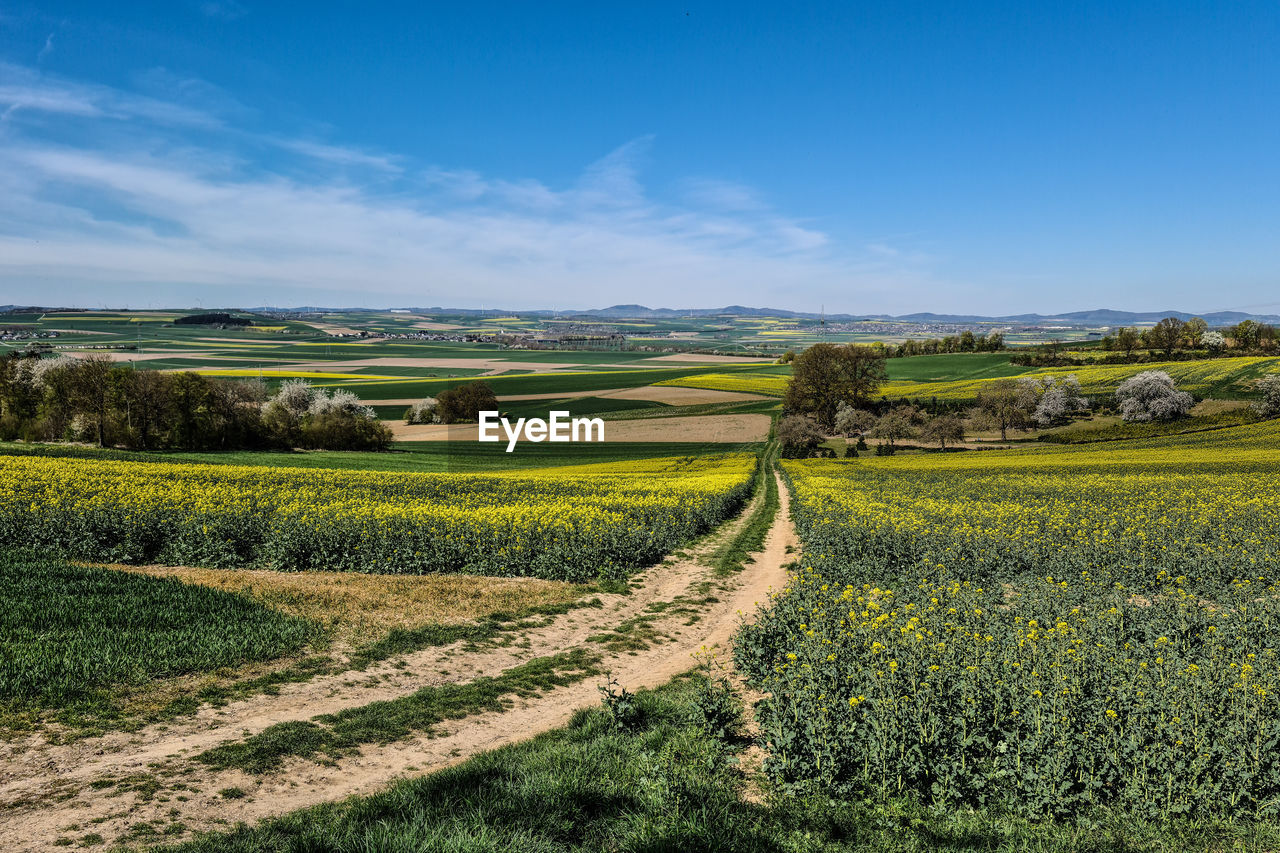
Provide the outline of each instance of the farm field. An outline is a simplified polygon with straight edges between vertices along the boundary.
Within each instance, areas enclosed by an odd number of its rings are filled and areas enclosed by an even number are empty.
[[[741,455],[556,468],[539,472],[441,475],[106,461],[66,458],[0,457],[0,536],[11,545],[35,547],[81,560],[231,567],[263,567],[292,571],[318,569],[417,574],[434,571],[537,576],[565,580],[620,577],[729,517],[742,505],[751,484],[755,458]]]
[[[0,536],[17,550],[4,567],[6,662],[0,669],[0,837],[25,839],[17,849],[176,844],[187,850],[384,849],[518,845],[556,850],[585,825],[615,847],[768,849],[911,850],[974,846],[1075,850],[1099,832],[1121,849],[1168,850],[1175,835],[1209,849],[1275,847],[1280,782],[1265,744],[1280,733],[1270,702],[1276,691],[1275,478],[1280,432],[1247,409],[1250,378],[1274,368],[1259,359],[1177,362],[1223,394],[1174,424],[1127,425],[1104,413],[1044,433],[1057,442],[1014,449],[781,462],[775,479],[770,429],[790,367],[700,354],[507,350],[486,344],[382,338],[333,339],[325,331],[370,329],[355,315],[290,331],[201,331],[202,341],[152,320],[169,350],[138,368],[232,370],[231,379],[314,371],[313,383],[355,391],[399,432],[389,452],[139,452],[72,444],[0,443]],[[554,408],[604,418],[610,442],[480,446],[468,425],[402,428],[405,407],[476,376],[492,386],[508,416],[541,417]],[[1051,373],[1012,365],[1006,352],[889,359],[887,386],[974,388],[998,378]],[[60,670],[59,645],[86,650],[81,670]],[[604,798],[587,819],[581,798]],[[1110,391],[1111,373],[1085,391]]]
[[[1280,458],[1280,427],[1275,421],[1199,434],[1067,448],[845,462],[783,462],[796,498],[795,519],[806,552],[798,571],[761,621],[740,636],[734,653],[755,686],[772,694],[759,720],[771,748],[767,771],[778,781],[858,797],[911,797],[942,808],[984,808],[1021,815],[1064,818],[1115,808],[1140,820],[1273,819],[1280,780],[1272,751],[1257,748],[1280,735],[1275,694],[1280,685],[1280,546],[1274,536],[1280,499],[1273,473]]]
[[[460,442],[424,442],[398,441],[390,452],[316,451],[134,451],[73,445],[0,442],[0,456],[30,456],[203,464],[432,473],[498,471],[672,457],[689,457],[728,453],[755,453],[761,448],[758,442],[739,444],[716,442],[623,442],[564,444],[524,443],[518,452],[506,453],[504,447]]]
[[[1027,370],[1017,376],[1033,378],[1076,376],[1085,394],[1111,394],[1127,378],[1147,370],[1167,371],[1181,389],[1203,397],[1226,399],[1246,398],[1252,395],[1252,382],[1280,368],[1280,357],[1238,357],[1197,361],[1153,362],[1140,364],[1104,365]],[[939,400],[958,401],[971,400],[994,380],[989,378],[928,381],[894,381],[881,386],[880,393],[889,398],[928,399],[936,396]],[[918,359],[899,359],[894,361],[912,362]]]
[[[26,768],[59,768],[56,780],[24,769],[5,774],[4,795],[13,808],[0,811],[0,833],[54,847],[102,840],[146,844],[181,839],[196,828],[214,829],[230,809],[247,820],[389,782],[477,750],[477,743],[499,745],[567,722],[571,711],[598,698],[597,685],[607,669],[633,687],[661,685],[689,667],[689,649],[727,644],[738,616],[781,580],[782,541],[750,576],[732,562],[760,549],[774,518],[761,490],[743,517],[627,583],[582,585],[464,575],[368,575],[343,571],[283,572],[152,566],[103,568],[247,599],[324,630],[330,646],[273,668],[257,665],[229,683],[199,673],[175,679],[117,698],[116,713],[150,734],[113,733],[113,720],[39,719],[30,724],[72,726],[79,743],[20,739],[0,749],[19,750]],[[669,493],[686,468],[703,471],[692,479],[723,478],[717,493],[743,488],[755,464],[754,456],[653,462],[642,472],[587,466],[564,471],[565,479],[584,487],[594,475],[618,488],[629,474]],[[24,794],[50,784],[69,799],[24,800]],[[475,592],[502,583],[484,607],[468,606]],[[394,618],[424,610],[433,614],[424,626]],[[205,479],[210,474],[199,465],[169,465]],[[152,463],[95,463],[148,471]],[[257,468],[252,483],[279,472]],[[195,798],[193,788],[228,793]],[[659,533],[661,520],[651,513],[649,531]],[[489,614],[503,600],[514,612]],[[170,482],[164,491],[180,498]],[[39,825],[49,832],[29,835]]]
[[[124,576],[103,568],[71,565],[32,553],[12,552],[5,554],[0,569],[0,646],[5,664],[0,672],[0,705],[24,702],[59,707],[83,702],[95,689],[110,685],[131,686],[169,675],[219,668],[273,658],[297,650],[314,637],[314,625],[246,598],[175,580],[141,576]]]

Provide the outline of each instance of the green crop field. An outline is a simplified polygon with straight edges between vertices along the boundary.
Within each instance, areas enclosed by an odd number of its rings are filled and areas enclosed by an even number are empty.
[[[280,613],[237,595],[171,580],[123,574],[106,569],[72,565],[57,559],[10,551],[0,555],[0,702],[60,707],[90,698],[95,692],[114,686],[144,683],[156,679],[272,658],[296,650],[315,635],[317,626]]]
[[[634,370],[624,369],[605,371],[544,373],[485,377],[483,381],[499,395],[554,394],[639,387],[699,373],[699,368],[657,369]],[[434,395],[447,388],[462,384],[467,380],[424,380],[321,382],[314,383],[326,387],[343,387],[366,399],[420,398]]]
[[[1253,383],[1264,375],[1280,370],[1280,357],[1238,357],[1194,361],[1152,362],[1137,364],[1097,365],[1028,370],[1018,375],[1034,378],[1076,376],[1086,394],[1111,394],[1127,378],[1148,370],[1156,370],[1168,373],[1181,389],[1200,396],[1224,399],[1239,399],[1254,396]],[[908,381],[904,378],[894,379],[880,389],[880,393],[890,398],[937,399],[956,401],[972,400],[995,379],[982,377],[956,378],[940,376],[932,380]],[[911,362],[919,360],[914,358],[895,360]]]
[[[1019,366],[1010,363],[1010,353],[960,353],[888,359],[885,364],[889,382],[947,382],[1009,377],[1031,372],[1033,368]]]

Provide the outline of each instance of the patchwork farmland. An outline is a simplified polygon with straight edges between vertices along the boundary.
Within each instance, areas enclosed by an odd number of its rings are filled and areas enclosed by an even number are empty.
[[[171,325],[176,314],[79,312],[27,318],[32,329],[62,329],[40,360],[105,355],[134,372],[258,381],[272,395],[291,380],[354,395],[393,435],[385,451],[98,447],[92,440],[0,442],[0,756],[0,835],[11,850],[111,847],[186,850],[571,849],[584,834],[616,849],[922,849],[981,827],[994,848],[1079,849],[1083,835],[1122,839],[1116,849],[1164,849],[1192,833],[1208,848],[1277,844],[1277,559],[1277,422],[1260,406],[1275,357],[1249,356],[1052,368],[1017,365],[1009,351],[890,358],[868,409],[908,421],[901,437],[871,425],[828,431],[798,459],[782,431],[793,364],[729,353],[518,349],[488,342],[395,336],[523,325],[516,319],[354,314],[214,330]],[[508,417],[543,417],[555,409],[603,419],[608,441],[576,444],[523,443],[512,453],[476,443],[474,423],[407,423],[407,408],[481,379]],[[1074,373],[1092,406],[1052,424],[1022,423],[1001,436],[976,405],[1006,382],[1040,390]],[[1130,376],[1159,369],[1195,396],[1184,416],[1165,422],[1123,421],[1110,399]],[[933,447],[926,425],[949,416],[965,427],[956,444]]]

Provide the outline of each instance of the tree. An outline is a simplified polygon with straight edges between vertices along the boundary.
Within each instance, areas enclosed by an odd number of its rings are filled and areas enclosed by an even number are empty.
[[[1149,348],[1163,350],[1166,356],[1172,356],[1182,344],[1185,323],[1176,317],[1166,317],[1158,322],[1144,334],[1148,342]]]
[[[169,374],[153,370],[125,370],[118,378],[115,391],[118,406],[123,406],[124,426],[123,433],[127,444],[143,449],[148,449],[165,444],[172,415]]]
[[[307,414],[319,391],[303,379],[288,380],[281,385],[275,396],[270,399],[263,411],[263,421],[265,429],[277,444],[289,448],[301,445],[303,419]]]
[[[1031,410],[1028,406],[1028,390],[1012,379],[999,379],[986,384],[985,390],[978,393],[976,419],[979,424],[991,426],[1000,430],[1002,440],[1007,440],[1007,431],[1012,428],[1017,429],[1024,429],[1029,425]]]
[[[1226,346],[1226,338],[1220,331],[1210,330],[1201,335],[1200,342],[1208,351],[1214,354],[1220,353]]]
[[[1178,391],[1170,375],[1162,371],[1145,371],[1127,379],[1117,390],[1116,398],[1119,403],[1122,419],[1128,422],[1143,422],[1157,420],[1168,420],[1187,415],[1194,402],[1190,394]]]
[[[1236,348],[1243,350],[1252,350],[1257,349],[1260,341],[1261,325],[1253,320],[1243,320],[1230,330],[1230,336],[1233,340]]]
[[[1075,375],[1070,375],[1058,381],[1052,376],[1044,378],[1044,389],[1034,410],[1033,417],[1037,425],[1043,428],[1067,422],[1074,414],[1089,410],[1088,400],[1081,394],[1081,387]]]
[[[1280,416],[1280,373],[1273,373],[1263,377],[1256,383],[1261,396],[1260,400],[1255,403],[1253,408],[1260,415],[1268,418]]]
[[[945,414],[933,418],[926,422],[921,430],[921,436],[927,440],[939,442],[941,449],[945,450],[947,441],[958,442],[964,441],[965,433],[963,423],[959,417],[949,414]]]
[[[783,418],[779,422],[776,435],[782,447],[782,455],[788,458],[797,458],[806,456],[825,440],[826,436],[815,421],[810,417],[799,415],[792,415]]]
[[[393,435],[390,429],[375,417],[364,417],[347,409],[334,407],[307,417],[301,429],[301,445],[308,448],[334,450],[384,450],[390,445]]]
[[[313,388],[306,380],[300,379],[286,380],[271,401],[295,417],[300,418],[306,414],[317,394],[317,389]]]
[[[358,396],[346,389],[336,389],[330,394],[326,394],[323,390],[317,389],[317,393],[308,408],[308,416],[320,416],[330,414],[342,414],[369,419],[376,419],[376,414],[372,408],[364,404]]]
[[[879,387],[886,377],[884,352],[868,346],[819,343],[808,348],[796,357],[793,367],[793,375],[787,387],[783,402],[785,409],[792,413],[812,415],[824,429],[833,430],[835,415],[841,401],[858,409]]]
[[[63,381],[64,401],[68,408],[84,422],[87,431],[99,447],[105,446],[107,423],[110,412],[111,392],[110,376],[112,368],[112,361],[104,355],[91,355],[86,358],[65,363],[60,370]]]
[[[848,404],[842,402],[838,407],[835,419],[835,430],[842,435],[849,437],[860,435],[874,427],[877,419],[875,415],[867,410],[854,408]]]
[[[437,400],[433,398],[426,398],[415,403],[405,411],[405,421],[407,425],[422,424],[429,424],[440,423],[437,408]]]
[[[1201,345],[1203,336],[1207,332],[1208,324],[1203,318],[1195,317],[1183,324],[1182,333],[1182,343],[1186,348],[1193,349],[1197,348]]]
[[[1115,344],[1117,349],[1124,352],[1126,357],[1131,357],[1135,349],[1139,346],[1141,339],[1136,329],[1124,327],[1117,332],[1115,339]]]
[[[446,389],[437,396],[437,410],[442,424],[478,421],[480,411],[495,411],[499,408],[496,396],[490,387],[485,382],[477,381]]]
[[[895,447],[898,440],[915,436],[916,431],[909,418],[899,411],[892,411],[880,417],[875,426],[869,433],[872,437],[884,439],[890,447]]]

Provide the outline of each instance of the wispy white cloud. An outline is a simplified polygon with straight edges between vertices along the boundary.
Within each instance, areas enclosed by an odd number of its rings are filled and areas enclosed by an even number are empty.
[[[37,56],[37,63],[43,62],[54,50],[54,33],[49,33],[43,46]]]
[[[0,91],[0,104],[93,128],[108,122],[131,128],[127,143],[92,133],[56,137],[45,122],[8,121],[0,158],[0,302],[68,301],[85,292],[110,294],[110,301],[146,304],[153,294],[180,292],[215,303],[220,295],[253,293],[252,302],[546,306],[594,306],[623,300],[682,306],[719,303],[796,304],[794,288],[802,284],[809,299],[845,303],[927,281],[926,265],[876,248],[851,256],[837,251],[824,231],[775,211],[748,187],[709,180],[684,182],[675,202],[656,199],[641,182],[642,166],[657,148],[649,136],[627,142],[584,167],[578,179],[558,187],[530,178],[511,180],[464,169],[415,166],[407,159],[298,136],[253,133],[190,101],[182,103],[47,77],[25,70]]]
[[[328,144],[304,139],[274,138],[273,142],[280,147],[304,156],[341,166],[361,166],[389,172],[399,172],[402,170],[391,157],[367,153],[353,148]]]
[[[81,83],[38,73],[30,69],[0,61],[0,79],[7,81],[0,85],[0,105],[9,113],[26,112],[85,117],[97,117],[119,121],[139,121],[168,126],[213,127],[222,123],[211,113],[174,102],[123,91],[102,85]]]
[[[209,0],[200,4],[200,10],[205,16],[216,19],[230,21],[239,19],[248,13],[248,9],[234,0]]]

